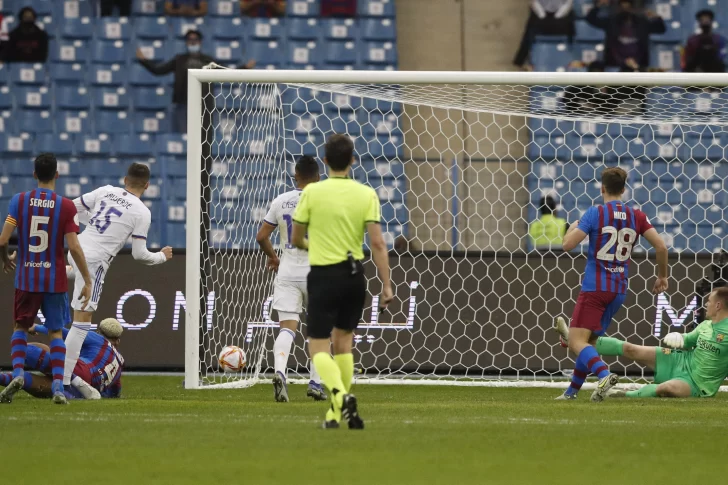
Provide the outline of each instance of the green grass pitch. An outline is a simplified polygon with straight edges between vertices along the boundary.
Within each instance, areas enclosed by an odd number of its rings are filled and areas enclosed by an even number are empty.
[[[360,431],[318,429],[327,405],[306,400],[304,386],[290,386],[291,403],[274,403],[270,385],[258,385],[250,389],[184,391],[181,377],[127,376],[124,380],[124,399],[99,402],[75,402],[65,408],[20,393],[13,404],[0,407],[0,444],[7,483],[32,484],[247,484],[649,484],[722,483],[728,480],[728,464],[724,455],[728,424],[728,394],[705,400],[615,400],[596,405],[588,402],[589,392],[584,391],[577,402],[552,401],[558,391],[551,389],[509,389],[452,387],[355,385],[367,429]]]

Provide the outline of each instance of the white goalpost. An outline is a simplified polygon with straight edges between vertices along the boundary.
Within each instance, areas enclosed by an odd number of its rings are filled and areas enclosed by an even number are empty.
[[[325,139],[334,132],[347,133],[355,142],[357,161],[351,176],[375,188],[380,198],[396,298],[389,311],[379,315],[377,301],[380,286],[372,263],[365,263],[370,295],[354,345],[359,372],[356,382],[510,386],[559,386],[575,364],[550,330],[555,316],[571,316],[585,261],[581,249],[565,255],[530,238],[529,225],[538,218],[549,195],[558,203],[557,214],[572,223],[600,198],[599,176],[603,167],[620,166],[629,171],[627,203],[643,210],[668,244],[672,277],[668,293],[655,296],[650,293],[655,271],[649,248],[640,244],[633,249],[628,297],[608,333],[636,344],[655,346],[668,331],[688,331],[697,319],[705,290],[727,276],[721,251],[727,250],[728,164],[728,74],[327,71],[293,71],[204,69],[188,71],[185,371],[185,388],[248,387],[260,381],[273,367],[272,345],[277,333],[277,317],[271,306],[273,278],[254,239],[270,202],[282,192],[293,189],[292,166],[301,155],[312,155],[322,162]],[[307,382],[308,361],[302,324],[289,363],[290,382]],[[248,364],[239,373],[222,373],[216,357],[226,345],[242,347]],[[608,360],[611,370],[637,382],[652,375],[651,371],[626,361]]]

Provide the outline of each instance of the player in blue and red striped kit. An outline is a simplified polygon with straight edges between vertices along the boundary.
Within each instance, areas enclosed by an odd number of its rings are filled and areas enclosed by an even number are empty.
[[[653,291],[656,295],[663,292],[668,288],[668,253],[666,245],[642,211],[628,207],[621,200],[625,191],[627,174],[622,168],[606,168],[602,174],[602,193],[604,204],[589,208],[579,222],[573,225],[564,237],[563,248],[567,252],[575,248],[588,236],[589,246],[587,262],[581,291],[577,300],[568,334],[568,347],[577,356],[576,365],[570,386],[559,399],[574,399],[590,371],[599,377],[597,388],[591,396],[591,401],[598,402],[603,400],[608,390],[618,382],[618,376],[610,373],[608,367],[601,359],[594,345],[598,337],[604,334],[612,319],[624,302],[628,286],[629,264],[633,248],[640,236],[644,236],[655,250],[658,269]],[[565,334],[558,326],[565,325],[561,319],[557,319],[557,330]]]
[[[118,321],[112,318],[106,318],[100,323],[97,332],[90,332],[85,339],[66,396],[72,398],[98,399],[102,398],[119,398],[121,391],[121,377],[123,372],[124,360],[118,350],[123,327]],[[43,344],[33,343],[28,346],[25,364],[26,369],[23,390],[36,397],[45,398],[50,396],[52,367],[48,347]],[[13,379],[12,374],[4,373],[0,375],[0,386],[7,386]],[[33,325],[28,332],[47,334],[49,329],[42,325]],[[26,370],[40,371],[44,375],[40,376],[32,374]],[[64,328],[63,333],[64,339],[69,331]]]
[[[27,346],[27,331],[33,324],[39,310],[43,312],[49,332],[52,370],[53,374],[53,402],[60,404],[67,404],[62,383],[65,352],[62,328],[71,321],[67,293],[68,287],[64,254],[64,237],[75,260],[83,263],[78,267],[86,283],[84,296],[87,301],[91,293],[91,278],[88,272],[84,255],[78,240],[79,220],[74,203],[53,192],[58,175],[56,157],[46,152],[34,160],[34,176],[38,181],[38,188],[28,192],[16,194],[11,200],[8,214],[0,238],[0,256],[5,273],[15,270],[14,329],[11,339],[11,354],[14,379],[0,395],[0,403],[10,403],[15,393],[24,386],[24,365]],[[10,239],[16,227],[18,231],[18,252],[9,256],[7,248]]]

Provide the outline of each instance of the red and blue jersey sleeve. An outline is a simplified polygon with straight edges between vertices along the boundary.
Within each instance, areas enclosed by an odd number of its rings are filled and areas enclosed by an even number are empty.
[[[635,231],[640,235],[642,235],[650,229],[654,228],[653,227],[646,215],[640,210],[636,209],[634,210],[635,222]]]
[[[585,212],[584,216],[580,220],[577,228],[587,234],[589,234],[598,228],[600,224],[598,207],[591,207]]]
[[[6,218],[6,222],[14,226],[18,227],[18,222],[19,214],[18,216],[19,195],[21,194],[16,194],[11,200],[10,202],[8,214]]]
[[[70,233],[76,233],[80,232],[79,220],[77,210],[75,204],[70,199],[62,198],[62,212],[61,210],[62,232],[63,235]]]

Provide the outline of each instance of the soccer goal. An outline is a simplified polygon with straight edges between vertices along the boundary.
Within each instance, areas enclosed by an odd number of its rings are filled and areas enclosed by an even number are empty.
[[[303,154],[323,159],[323,142],[334,132],[347,133],[354,139],[358,160],[351,176],[375,188],[380,197],[396,299],[387,313],[377,313],[379,284],[373,264],[366,264],[371,296],[354,343],[360,382],[488,385],[553,385],[571,371],[573,362],[550,329],[555,315],[571,316],[585,260],[580,251],[562,254],[529,237],[529,226],[545,210],[548,195],[557,203],[557,216],[574,223],[588,207],[600,200],[600,171],[607,166],[621,166],[629,172],[628,203],[644,210],[671,249],[671,287],[665,295],[650,294],[655,271],[651,256],[644,246],[634,246],[628,299],[610,328],[610,334],[638,344],[657,345],[665,332],[687,330],[693,324],[726,243],[728,90],[727,75],[638,74],[221,70],[189,70],[186,292],[186,387],[245,387],[256,383],[274,366],[271,351],[278,324],[270,306],[274,275],[265,271],[265,260],[254,239],[269,202],[283,191],[293,189],[292,164]],[[238,373],[221,373],[216,355],[228,344],[243,348],[248,365]],[[298,335],[290,363],[291,376],[305,378],[308,362],[303,334]],[[650,376],[650,371],[627,362],[609,361],[612,370],[634,380]]]

